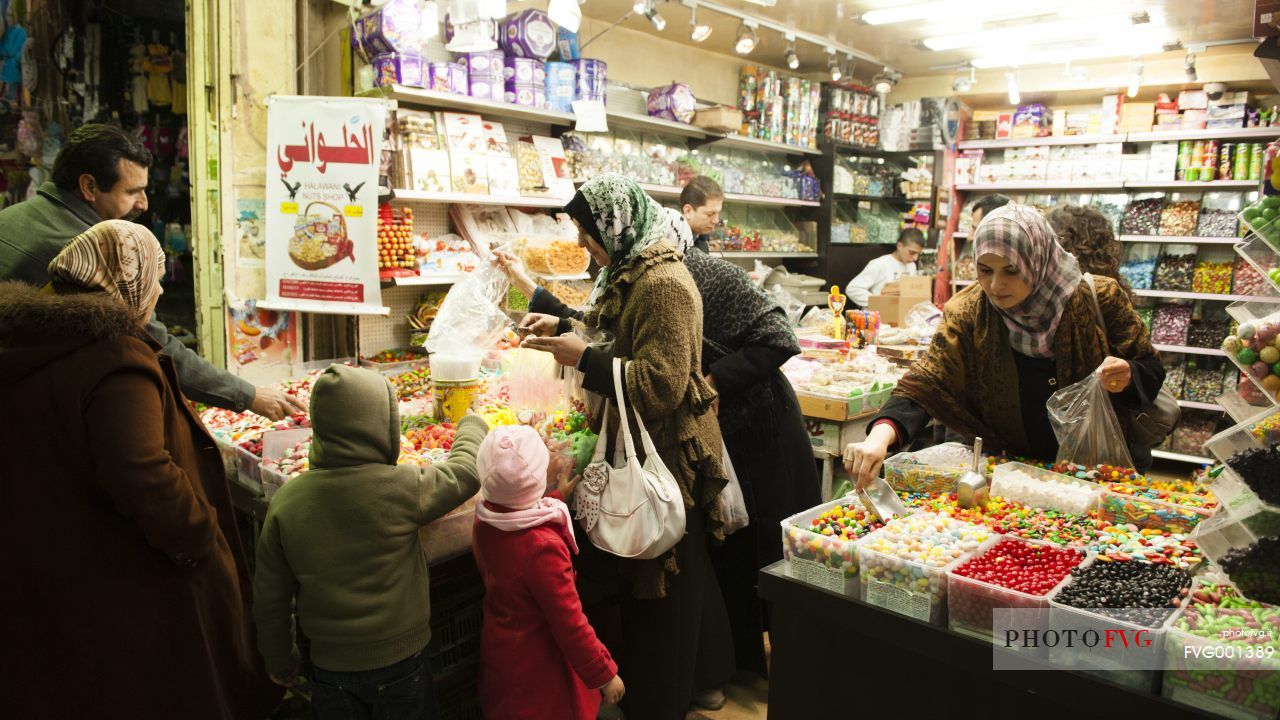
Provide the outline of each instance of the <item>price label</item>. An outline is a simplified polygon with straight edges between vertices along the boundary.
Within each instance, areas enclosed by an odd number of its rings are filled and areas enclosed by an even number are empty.
[[[281,213],[288,215],[296,215],[298,212],[298,204],[295,202],[286,201],[281,203]]]
[[[363,217],[363,205],[346,205],[344,208],[344,213],[346,217],[355,218],[359,218]]]

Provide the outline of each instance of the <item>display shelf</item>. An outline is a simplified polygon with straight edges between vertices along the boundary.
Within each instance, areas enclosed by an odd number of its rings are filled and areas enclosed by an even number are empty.
[[[822,204],[818,201],[811,201],[794,198],[773,197],[731,193],[725,193],[724,198],[725,202],[730,202],[746,204],[793,207],[818,207]]]
[[[1169,236],[1149,235],[1121,235],[1117,238],[1120,242],[1139,243],[1180,244],[1213,245],[1234,245],[1240,242],[1240,238],[1230,237]]]
[[[1245,128],[1241,128],[1164,131],[1136,133],[1129,133],[1126,137],[1126,142],[1140,143],[1191,140],[1247,139],[1263,139],[1280,137],[1280,128],[1275,127],[1265,128]]]
[[[453,204],[497,205],[508,206],[550,208],[562,208],[569,199],[517,196],[499,196],[463,193],[432,193],[402,189],[395,189],[393,201],[401,202],[415,202]]]
[[[1125,135],[1120,134],[1113,135],[1094,135],[1054,136],[1031,138],[987,139],[959,141],[958,150],[979,149],[999,149],[1044,146],[1087,145],[1124,142]]]
[[[819,254],[815,252],[769,252],[765,251],[755,252],[746,252],[712,251],[710,255],[727,259],[765,259],[770,258],[793,259],[815,259],[819,257]]]
[[[1181,408],[1203,410],[1218,412],[1224,412],[1225,408],[1217,404],[1186,400],[1178,400],[1177,403]]]
[[[1176,299],[1201,300],[1232,302],[1275,303],[1280,303],[1280,297],[1252,296],[1202,293],[1177,291],[1150,290],[1137,289],[1132,292],[1138,296],[1159,298]]]
[[[455,284],[463,279],[466,275],[457,275],[417,276],[391,278],[382,280],[383,285],[392,286],[445,286]]]
[[[574,114],[556,112],[524,106],[477,99],[466,95],[415,88],[398,85],[393,85],[385,88],[376,88],[361,94],[365,97],[385,98],[394,100],[401,105],[412,108],[453,110],[480,114],[484,116],[499,119],[506,118],[563,127],[573,127],[576,121]]]
[[[1157,351],[1162,352],[1226,357],[1226,353],[1219,349],[1177,345],[1165,345],[1157,344],[1153,346]]]
[[[1257,400],[1250,402],[1237,389],[1233,389],[1220,396],[1217,400],[1218,404],[1222,405],[1227,413],[1238,423],[1244,422],[1272,408],[1271,404],[1263,397],[1261,392],[1255,393]]]
[[[836,198],[858,201],[876,202],[880,201],[891,202],[906,205],[912,204],[914,201],[898,196],[885,196],[867,195],[848,193],[834,193]]]
[[[1121,181],[1092,182],[1054,182],[1028,181],[1026,182],[1008,182],[977,184],[957,184],[954,190],[964,192],[999,192],[1003,191],[1018,192],[1045,192],[1057,190],[1070,191],[1122,191],[1125,187]]]
[[[757,139],[734,134],[719,134],[707,133],[707,141],[722,147],[794,155],[821,155],[822,151],[816,148],[803,147]]]
[[[694,125],[649,116],[645,114],[610,110],[607,114],[607,120],[611,130],[618,128],[636,130],[669,136],[682,136],[701,140],[708,137],[707,131]]]
[[[1206,182],[1190,181],[1157,181],[1125,182],[1123,186],[1127,189],[1140,190],[1201,190],[1205,191],[1244,190],[1257,189],[1259,180],[1219,180]]]
[[[1153,458],[1200,465],[1209,465],[1214,464],[1212,459],[1208,458],[1171,452],[1160,450],[1151,450]]]
[[[868,157],[899,158],[909,158],[934,155],[935,150],[888,150],[865,147],[848,143],[828,143],[838,153],[856,155]]]

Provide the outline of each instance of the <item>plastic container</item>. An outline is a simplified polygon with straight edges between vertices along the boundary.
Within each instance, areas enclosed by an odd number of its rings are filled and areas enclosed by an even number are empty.
[[[1114,492],[1108,490],[1102,494],[1101,505],[1098,511],[1100,519],[1111,525],[1133,524],[1142,529],[1151,529],[1174,533],[1191,534],[1198,525],[1213,514],[1213,510],[1201,507],[1195,507]]]
[[[420,530],[420,537],[424,556],[428,565],[437,563],[465,553],[471,548],[476,499],[474,497],[461,506],[448,514],[434,521]]]
[[[940,494],[954,492],[958,481],[972,465],[972,449],[959,443],[947,443],[916,452],[905,452],[896,454],[884,462],[883,469],[885,479],[893,489],[902,492]]]
[[[947,571],[948,583],[948,627],[953,631],[986,641],[993,637],[993,610],[999,609],[1037,610],[1035,629],[1042,631],[1048,629],[1049,617],[1049,597],[1072,578],[1068,572],[1055,587],[1043,595],[1034,595],[956,574],[959,565]],[[998,540],[1010,540],[1028,545],[1063,550],[1062,546],[1052,543],[1002,535]],[[973,559],[980,558],[985,552],[974,553]]]
[[[862,539],[848,540],[809,531],[812,521],[831,509],[859,502],[856,498],[846,497],[822,504],[780,521],[785,571],[788,576],[814,586],[851,597],[861,598],[861,584],[858,578],[858,565],[857,543]]]
[[[993,497],[1000,497],[1036,507],[1079,515],[1084,515],[1096,509],[1103,491],[1097,484],[1017,462],[999,464],[993,471],[990,492]],[[1055,491],[1054,484],[1068,487],[1075,493],[1075,499],[1058,502],[1046,497]],[[1013,484],[1014,473],[1020,473],[1030,477],[1030,482]]]
[[[1241,244],[1236,246],[1236,252],[1256,270],[1276,292],[1280,294],[1280,272],[1273,278],[1272,272],[1280,265],[1280,253],[1263,239],[1255,235],[1248,238]]]
[[[241,484],[260,494],[264,493],[261,470],[262,457],[256,455],[240,446],[234,446],[236,472],[236,476]]]
[[[1247,207],[1240,213],[1240,220],[1247,225],[1251,231],[1261,237],[1273,248],[1280,252],[1280,223],[1276,222],[1280,217],[1280,195],[1268,195]]]
[[[408,360],[387,363],[370,360],[366,358],[361,358],[359,362],[360,366],[377,371],[385,375],[393,375],[414,369],[429,366],[428,356],[424,354],[420,358]]]
[[[948,572],[975,555],[984,552],[998,541],[999,536],[992,533],[974,549],[963,553],[944,566],[935,566],[894,556],[872,549],[868,546],[869,538],[884,532],[883,528],[866,536],[857,545],[861,598],[869,604],[938,626],[946,625]],[[949,528],[974,528],[973,524],[942,517]],[[922,516],[914,515],[892,521],[897,522]]]

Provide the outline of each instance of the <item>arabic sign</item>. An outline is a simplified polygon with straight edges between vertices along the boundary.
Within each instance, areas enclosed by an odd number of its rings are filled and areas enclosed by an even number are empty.
[[[266,236],[267,300],[258,307],[332,314],[385,314],[390,311],[382,305],[378,276],[376,236],[379,164],[387,111],[387,101],[376,99],[288,96],[273,96],[268,107],[266,198]]]

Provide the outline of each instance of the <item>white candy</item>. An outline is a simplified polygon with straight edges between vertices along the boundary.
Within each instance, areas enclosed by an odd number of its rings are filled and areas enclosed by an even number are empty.
[[[998,473],[993,480],[991,491],[992,495],[1021,503],[1033,507],[1051,509],[1081,515],[1087,514],[1096,504],[1098,492],[1083,484],[1060,482],[1034,477],[1020,470],[1012,470],[1007,472]]]

